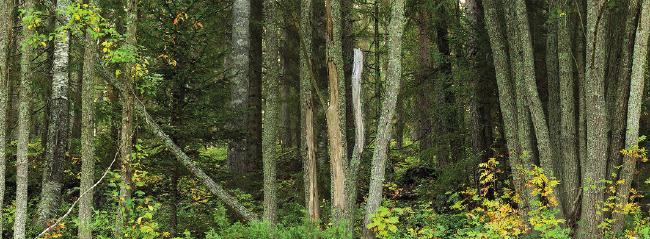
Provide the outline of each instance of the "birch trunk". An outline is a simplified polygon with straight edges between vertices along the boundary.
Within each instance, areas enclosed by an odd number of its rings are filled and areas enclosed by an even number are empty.
[[[369,188],[369,192],[364,220],[363,233],[363,237],[369,239],[374,237],[373,233],[366,228],[371,222],[372,218],[382,202],[383,183],[385,179],[385,169],[391,134],[396,107],[397,99],[399,92],[401,77],[401,53],[402,35],[404,27],[404,0],[392,0],[391,19],[388,28],[388,45],[389,49],[385,92],[382,103],[381,115],[378,126],[377,131],[376,145],[373,152],[373,156],[371,166],[371,176]]]
[[[45,154],[45,163],[43,170],[41,197],[38,207],[38,217],[37,222],[39,227],[46,227],[49,219],[54,215],[56,209],[59,205],[62,183],[63,172],[62,165],[64,163],[68,146],[69,102],[68,92],[69,84],[69,52],[71,39],[69,32],[65,31],[56,34],[54,46],[53,75],[52,87],[50,97],[50,111],[48,123],[48,129]],[[57,0],[57,11],[65,11],[70,2],[66,0]],[[67,21],[67,17],[64,17],[63,22]]]

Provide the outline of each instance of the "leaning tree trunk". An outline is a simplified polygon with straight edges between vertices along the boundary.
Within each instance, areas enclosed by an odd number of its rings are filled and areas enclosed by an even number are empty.
[[[49,219],[55,214],[55,210],[59,205],[62,183],[63,174],[62,165],[64,163],[68,146],[69,102],[68,92],[69,82],[69,65],[70,33],[66,31],[56,34],[54,46],[54,55],[52,72],[53,76],[52,87],[50,97],[50,111],[47,129],[48,130],[45,154],[45,162],[43,170],[41,197],[38,207],[38,215],[37,226],[42,228],[46,227]],[[57,11],[65,11],[70,3],[68,0],[57,0]],[[67,16],[62,19],[67,22]]]
[[[326,111],[327,124],[331,170],[331,179],[332,221],[341,222],[347,230],[351,230],[348,226],[351,219],[347,200],[348,200],[346,188],[347,149],[345,131],[346,127],[345,118],[346,102],[345,95],[345,82],[343,68],[341,36],[341,0],[325,0],[326,24],[326,54],[328,74],[329,96],[329,104]]]
[[[201,181],[211,193],[224,202],[227,207],[231,209],[244,221],[253,221],[258,219],[258,215],[244,206],[233,196],[219,184],[218,184],[213,180],[189,158],[189,157],[161,128],[158,124],[148,112],[142,102],[138,101],[135,102],[135,110],[143,119],[145,124],[154,135],[157,138],[162,141],[165,146],[187,170]],[[112,86],[118,90],[123,94],[135,94],[131,91],[127,91],[125,87],[107,70],[102,66],[100,62],[97,66],[101,72],[102,77]]]
[[[388,44],[389,50],[385,92],[382,103],[381,116],[377,127],[377,136],[371,166],[371,176],[369,188],[369,192],[364,220],[363,233],[363,237],[369,239],[374,238],[373,234],[367,227],[371,222],[372,218],[382,202],[383,183],[385,179],[385,169],[389,145],[395,112],[397,99],[399,92],[401,77],[401,50],[402,34],[404,27],[404,0],[392,0],[391,20],[388,29],[389,34],[388,39]]]
[[[647,69],[648,43],[650,35],[650,1],[646,0],[643,3],[641,15],[636,33],[636,37],[634,47],[630,88],[628,106],[626,140],[626,149],[633,150],[638,146],[639,123],[641,114],[641,108],[643,100],[644,82]],[[623,166],[621,170],[620,179],[624,181],[617,190],[617,205],[626,205],[628,202],[628,197],[635,170],[636,163],[638,159],[629,154],[624,156]],[[621,213],[616,213],[612,216],[615,219],[613,227],[614,232],[618,232],[622,230],[625,222],[625,215]]]
[[[32,74],[33,74],[31,61],[33,57],[33,50],[31,45],[22,45],[21,68],[21,74],[19,90],[19,105],[18,128],[17,146],[16,167],[16,205],[14,223],[14,233],[13,238],[18,239],[26,239],[26,233],[25,228],[28,215],[27,211],[28,197],[28,169],[29,165],[28,158],[28,151],[30,124],[30,109]],[[22,26],[23,41],[31,38],[34,33],[29,27]],[[33,0],[25,0],[23,7],[25,9],[32,9],[35,5]]]
[[[97,56],[96,49],[97,51],[96,41],[90,34],[90,29],[86,31],[83,61],[83,76],[81,90],[82,108],[81,115],[82,119],[81,126],[81,172],[80,193],[87,192],[80,198],[79,207],[79,226],[78,235],[80,239],[92,239],[92,224],[93,202],[93,193],[91,188],[94,182],[95,164],[95,157],[93,141],[94,141],[94,103],[95,95],[94,91],[95,79],[95,72],[94,65]]]
[[[498,89],[500,109],[502,117],[505,135],[505,139],[509,157],[509,165],[512,171],[513,183],[517,194],[522,195],[528,195],[525,192],[525,173],[524,168],[529,166],[524,164],[520,154],[517,111],[514,85],[512,80],[508,58],[508,48],[498,15],[497,0],[483,0],[485,12],[485,23],[490,41]],[[523,208],[521,215],[526,219],[527,201],[519,202],[519,208]]]
[[[305,201],[310,221],[314,223],[318,222],[320,217],[319,212],[320,208],[319,203],[317,174],[316,147],[314,128],[314,115],[312,93],[312,86],[311,82],[316,80],[312,78],[311,60],[312,34],[311,35],[312,0],[301,0],[301,9],[300,32],[301,41],[300,46],[300,97],[301,119],[301,130],[302,134],[301,145],[301,153],[303,160],[304,188],[305,190]]]
[[[264,37],[266,49],[265,53],[263,57],[266,70],[263,75],[263,91],[265,99],[265,106],[263,116],[263,135],[262,139],[263,159],[264,181],[263,220],[272,224],[276,222],[277,214],[276,158],[277,156],[277,145],[279,122],[279,98],[277,94],[280,90],[279,83],[280,80],[279,75],[281,68],[279,60],[279,42],[280,38],[278,21],[277,17],[278,13],[277,4],[274,0],[264,0],[265,18],[265,33]]]
[[[603,221],[603,214],[599,211],[599,207],[604,201],[604,186],[602,181],[606,179],[607,151],[607,126],[604,82],[605,78],[606,23],[607,19],[605,0],[587,1],[586,59],[584,93],[585,91],[585,112],[586,134],[586,159],[581,159],[582,191],[581,221],[576,235],[580,238],[602,238],[603,231],[597,226]]]
[[[13,30],[14,21],[13,17],[14,1],[11,0],[3,2],[3,10],[0,10],[0,18],[4,23],[0,25],[0,208],[3,208],[4,204],[4,198],[6,187],[6,133],[7,111],[9,96],[9,69],[11,64],[11,60],[9,57],[11,51],[10,46]],[[4,221],[2,210],[0,210],[0,221]],[[3,223],[0,223],[0,236],[3,232]]]

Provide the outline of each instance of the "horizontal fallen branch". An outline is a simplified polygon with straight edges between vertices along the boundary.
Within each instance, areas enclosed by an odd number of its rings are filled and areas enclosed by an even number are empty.
[[[211,193],[223,202],[228,208],[232,210],[245,221],[257,220],[259,218],[257,214],[243,206],[239,201],[220,185],[213,180],[186,155],[160,127],[157,123],[147,111],[144,105],[137,97],[134,92],[125,92],[125,89],[109,70],[106,69],[105,65],[99,62],[96,67],[98,71],[105,80],[123,94],[133,94],[135,99],[134,106],[137,112],[145,121],[146,125],[152,133],[154,133],[158,139],[162,140],[166,148],[175,155],[176,159],[192,173],[196,177],[201,180]]]

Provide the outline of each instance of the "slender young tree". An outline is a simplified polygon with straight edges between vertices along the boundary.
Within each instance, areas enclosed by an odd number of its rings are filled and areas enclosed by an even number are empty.
[[[121,96],[122,102],[122,111],[119,148],[121,168],[120,201],[120,208],[118,212],[119,225],[115,228],[119,234],[122,226],[125,222],[128,209],[126,203],[131,199],[133,187],[132,178],[132,170],[131,165],[132,161],[133,127],[134,96],[132,93],[135,80],[135,74],[134,65],[128,64],[125,71],[124,78],[124,87],[126,92],[122,92]],[[136,49],[137,42],[138,0],[126,0],[126,43],[134,49]]]
[[[19,90],[19,108],[17,145],[16,168],[16,208],[14,221],[13,238],[18,239],[26,239],[26,223],[28,215],[27,209],[28,199],[28,172],[29,168],[28,151],[30,124],[30,115],[31,87],[33,70],[31,61],[34,56],[32,46],[25,44],[21,44],[22,53],[20,62],[21,66],[21,74]],[[22,33],[23,41],[31,38],[34,33],[33,27],[27,26],[22,26]],[[33,9],[35,5],[33,0],[25,0],[23,4],[23,9]]]
[[[7,109],[9,97],[9,71],[11,63],[9,56],[9,52],[11,52],[10,43],[12,38],[14,21],[13,16],[14,4],[14,0],[5,0],[2,4],[3,9],[0,12],[0,19],[4,23],[0,25],[0,208],[3,208],[4,204],[4,198],[6,187],[6,143],[7,139],[6,135]],[[2,210],[0,210],[0,221],[4,221]],[[3,226],[0,222],[0,236],[3,232]]]
[[[393,119],[395,114],[396,104],[400,86],[401,76],[401,50],[402,34],[404,27],[404,0],[392,0],[391,19],[388,28],[389,35],[387,44],[389,48],[386,81],[386,88],[382,103],[381,115],[377,130],[377,138],[374,149],[371,167],[371,176],[368,199],[365,213],[363,230],[364,238],[370,239],[375,237],[367,227],[371,222],[372,217],[380,206],[382,200],[383,184],[385,177],[385,171],[387,156],[393,123]]]
[[[636,32],[632,64],[632,73],[631,77],[627,116],[627,128],[625,142],[626,149],[631,150],[636,150],[638,146],[639,126],[642,107],[645,77],[647,72],[648,59],[648,47],[650,35],[650,1],[646,0],[643,3],[641,14]],[[619,180],[624,180],[617,190],[617,205],[627,205],[631,184],[633,180],[636,164],[638,158],[634,158],[632,155],[628,154],[624,158]],[[616,213],[612,216],[615,219],[613,227],[614,232],[618,232],[622,231],[625,221],[625,215],[621,213]]]
[[[83,76],[81,88],[81,119],[81,175],[80,190],[81,196],[79,204],[79,224],[78,235],[80,239],[92,239],[92,233],[93,192],[91,188],[94,182],[95,167],[94,132],[94,103],[95,95],[94,91],[95,79],[95,72],[94,67],[97,56],[96,50],[97,50],[96,42],[90,34],[91,29],[87,29],[86,35],[84,40],[83,67]]]
[[[280,100],[277,94],[280,90],[279,83],[279,73],[281,69],[279,58],[279,42],[280,38],[278,20],[277,16],[279,13],[276,0],[265,0],[264,4],[265,14],[265,31],[264,40],[266,43],[266,50],[263,56],[266,67],[263,76],[265,104],[263,115],[263,135],[262,139],[264,178],[264,207],[263,220],[272,224],[276,222],[277,216],[277,202],[276,167],[277,145],[279,122],[279,110]]]
[[[320,209],[318,193],[318,179],[316,157],[316,136],[314,132],[314,108],[312,96],[312,86],[311,82],[316,79],[312,79],[311,58],[312,36],[311,31],[312,27],[311,23],[312,15],[312,0],[301,0],[300,7],[300,53],[300,113],[302,138],[301,141],[300,152],[302,156],[305,193],[305,202],[310,221],[314,223],[320,221]]]
[[[50,97],[50,111],[47,131],[48,129],[45,153],[45,163],[43,170],[42,186],[38,208],[38,226],[43,227],[47,226],[47,222],[53,215],[59,203],[62,185],[63,173],[62,166],[66,156],[66,151],[68,146],[69,102],[68,92],[69,84],[69,62],[70,44],[71,40],[69,31],[64,31],[56,33],[54,43],[54,55],[52,72],[53,76],[52,87]],[[58,0],[56,4],[57,12],[64,12],[70,3],[70,0]],[[63,16],[62,21],[57,21],[57,29],[61,23],[67,22],[68,16]]]

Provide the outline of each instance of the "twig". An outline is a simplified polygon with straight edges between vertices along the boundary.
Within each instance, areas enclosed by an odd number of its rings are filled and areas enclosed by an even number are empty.
[[[111,163],[104,172],[102,176],[97,182],[85,191],[84,192],[80,194],[79,198],[76,199],[64,215],[59,218],[51,225],[35,237],[34,239],[37,239],[41,237],[46,233],[62,222],[72,211],[76,205],[81,199],[84,196],[88,193],[92,191],[95,187],[99,185],[107,175],[116,161],[118,156],[119,148],[116,152],[116,153],[112,162]]]

